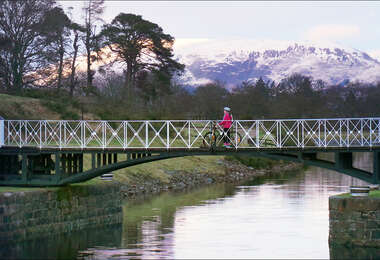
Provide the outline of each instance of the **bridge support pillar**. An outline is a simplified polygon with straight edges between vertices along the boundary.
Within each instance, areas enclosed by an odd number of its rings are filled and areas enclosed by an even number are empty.
[[[60,161],[59,163],[56,159],[56,165],[59,164],[62,166],[60,170],[64,174],[69,174],[69,175],[78,173],[83,172],[83,154],[75,153],[63,153],[60,158],[59,161]],[[94,153],[92,159],[92,165],[94,169]]]
[[[62,176],[61,177],[62,172],[61,167],[61,157],[59,153],[55,153],[55,181],[57,182],[62,179],[61,178]]]
[[[27,156],[28,162],[28,169],[32,174],[41,175],[50,175],[51,173],[55,168],[55,164],[51,158],[51,154],[40,154],[38,155],[31,155]]]
[[[335,155],[335,164],[338,169],[352,169],[353,167],[353,156],[352,152],[336,152]]]
[[[91,156],[91,168],[94,169],[99,168],[103,166],[109,165],[115,163],[117,163],[118,159],[118,157],[117,153],[92,153]],[[77,155],[81,158],[79,161],[79,171],[77,172],[82,172],[83,170],[83,154],[79,154]]]
[[[72,154],[68,153],[70,154],[67,154],[67,172],[68,174],[72,174],[73,173],[72,169],[73,163],[73,158]]]
[[[27,167],[28,167],[27,162],[28,162],[27,157],[27,155],[26,154],[22,154],[22,178],[23,182],[25,182],[26,183],[28,179],[28,172],[29,174]]]
[[[25,153],[11,152],[7,154],[0,154],[0,185],[25,185],[38,186],[53,185],[58,182],[61,170],[60,159],[60,155],[49,153]]]
[[[20,160],[19,155],[15,154],[16,155],[0,155],[0,179],[4,179],[5,177],[3,176],[9,175],[18,176],[22,173],[20,171],[22,167],[21,166],[21,161],[23,160]]]
[[[302,156],[302,160],[314,160],[314,162],[317,158],[317,153],[313,152],[311,153],[302,153],[301,158]]]
[[[118,159],[117,153],[114,153],[113,156],[113,163],[117,163]]]

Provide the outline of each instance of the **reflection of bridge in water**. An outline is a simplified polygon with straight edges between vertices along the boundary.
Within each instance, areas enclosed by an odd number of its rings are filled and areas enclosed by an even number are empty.
[[[148,162],[177,157],[197,155],[245,155],[292,161],[333,170],[375,184],[380,182],[379,156],[380,152],[380,118],[344,118],[342,119],[300,119],[278,120],[235,120],[226,135],[215,120],[127,121],[104,121],[0,120],[0,185],[49,186],[55,186],[85,181],[111,171]],[[373,171],[355,168],[354,157],[355,152],[370,152],[373,156]],[[323,159],[322,153],[334,153],[334,160],[330,161]],[[223,147],[224,141],[231,144],[230,148]]]

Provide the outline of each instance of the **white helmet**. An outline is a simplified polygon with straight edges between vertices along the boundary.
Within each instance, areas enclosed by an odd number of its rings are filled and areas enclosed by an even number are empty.
[[[230,111],[232,110],[228,107],[224,107],[224,110],[229,112]]]

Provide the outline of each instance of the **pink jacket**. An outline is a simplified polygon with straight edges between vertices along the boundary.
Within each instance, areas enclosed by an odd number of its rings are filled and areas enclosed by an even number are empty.
[[[223,121],[218,124],[220,125],[224,128],[230,128],[232,124],[232,117],[229,113],[225,113],[224,118],[223,116]]]

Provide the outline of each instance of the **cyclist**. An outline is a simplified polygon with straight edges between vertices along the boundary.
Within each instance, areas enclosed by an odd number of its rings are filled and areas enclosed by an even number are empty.
[[[222,126],[225,134],[223,139],[224,141],[224,147],[229,148],[231,145],[229,139],[230,141],[230,134],[229,130],[232,125],[232,122],[233,118],[231,114],[231,109],[228,107],[224,107],[224,114],[223,121],[218,124],[221,126]]]

